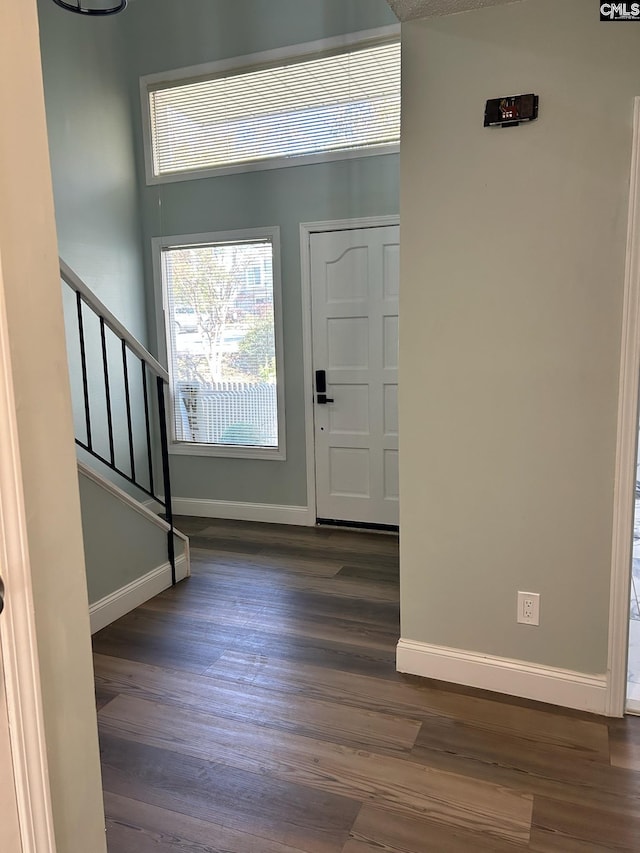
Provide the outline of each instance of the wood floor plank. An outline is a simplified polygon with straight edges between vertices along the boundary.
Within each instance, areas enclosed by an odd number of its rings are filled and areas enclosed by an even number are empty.
[[[191,577],[94,636],[98,722],[101,740],[109,853],[395,853],[595,853],[640,851],[640,719],[614,721],[397,673],[395,667],[399,599],[397,537],[347,531],[189,518],[177,520],[178,527],[196,535]]]
[[[92,639],[94,652],[115,656],[130,660],[159,664],[171,669],[201,673],[215,662],[222,652],[208,647],[204,649],[192,643],[179,647],[169,638],[141,638],[140,634],[122,629],[116,623],[94,635]]]
[[[607,772],[610,768],[608,749],[596,738],[579,742],[554,741],[552,734],[550,741],[525,728],[513,731],[506,731],[501,727],[500,715],[496,714],[495,729],[488,728],[486,722],[481,726],[473,721],[467,722],[458,717],[433,716],[423,723],[416,742],[416,751],[423,750],[427,753],[438,751],[463,755],[478,760],[533,773],[546,772],[551,764],[560,778],[579,780],[590,770]]]
[[[353,706],[364,709],[373,710],[422,721],[431,715],[430,698],[433,692],[428,686],[395,672],[385,674],[384,678],[340,670],[332,667],[307,664],[302,667],[297,662],[272,656],[267,648],[261,653],[249,653],[229,648],[220,657],[204,674],[246,685],[269,686],[284,692],[332,701],[346,707]]]
[[[537,796],[534,807],[531,844],[531,850],[537,853],[602,853],[606,851],[623,851],[636,853],[640,848],[640,824],[637,819],[593,807],[588,808],[577,806],[568,809],[559,801]]]
[[[339,796],[369,801],[381,808],[412,816],[427,816],[434,821],[473,829],[479,833],[524,843],[528,841],[533,798],[498,786],[472,781],[452,773],[445,773],[395,758],[352,749],[327,742],[252,726],[189,710],[181,713],[179,729],[171,724],[169,706],[121,695],[100,713],[102,731],[134,743],[142,743],[277,779],[282,782],[307,786]]]
[[[465,754],[465,750],[461,747],[452,752],[445,750],[426,750],[416,746],[411,753],[411,760],[449,772],[459,772],[469,778],[511,788],[531,795],[545,797],[562,802],[567,810],[579,805],[588,808],[599,807],[640,820],[640,800],[638,796],[637,780],[630,779],[630,774],[610,767],[603,763],[581,762],[579,767],[568,771],[566,764],[556,763],[551,755],[538,771],[527,768],[525,762],[517,766],[505,766],[489,756],[483,759],[477,756]]]
[[[504,698],[496,696],[492,700],[445,691],[442,686],[433,687],[429,681],[396,673],[392,679],[352,673],[321,666],[308,665],[301,667],[294,661],[272,657],[266,647],[264,652],[252,654],[233,649],[226,650],[205,673],[247,685],[271,686],[278,690],[327,700],[425,721],[433,720],[437,726],[439,718],[454,725],[456,721],[477,727],[480,732],[520,736],[534,744],[542,742],[560,745],[608,763],[607,725],[593,717],[576,721],[571,715],[557,720],[558,714],[547,707],[543,709],[508,705]],[[417,745],[429,746],[427,741],[430,730],[424,727],[422,740],[418,739]]]
[[[640,772],[640,718],[630,716],[619,720],[612,720],[608,722],[611,759],[612,766]]]
[[[285,558],[305,556],[320,560],[329,559],[357,565],[366,565],[373,561],[380,566],[384,565],[392,569],[398,566],[398,539],[396,535],[381,535],[374,533],[342,531],[319,528],[305,528],[282,525],[254,524],[249,528],[246,524],[235,527],[227,523],[218,522],[200,530],[190,536],[195,548],[214,548],[218,550],[250,554],[257,553]]]
[[[342,629],[337,632],[339,639],[329,639],[325,636],[317,637],[314,630],[307,636],[278,630],[275,622],[270,631],[263,631],[237,624],[228,626],[223,617],[206,620],[191,618],[177,623],[160,612],[141,607],[133,614],[125,615],[118,625],[111,626],[96,636],[94,648],[99,653],[152,663],[155,655],[162,666],[200,672],[215,662],[226,648],[240,649],[252,654],[267,648],[273,656],[297,661],[301,664],[312,663],[352,672],[380,675],[395,678],[395,645],[390,634],[386,643],[376,637],[367,642],[365,636],[353,637]],[[188,666],[180,666],[183,657]]]
[[[324,543],[311,548],[306,548],[303,553],[321,560],[330,557],[338,560],[344,564],[352,564],[366,566],[371,563],[371,555],[365,551],[336,548],[329,543]],[[265,546],[259,550],[261,554],[287,558],[294,557],[299,553],[300,549],[298,543],[276,542]],[[392,553],[376,555],[375,561],[379,565],[394,569],[397,565],[397,556]]]
[[[383,649],[323,640],[314,638],[279,636],[273,633],[253,632],[251,636],[244,637],[225,643],[221,648],[233,648],[250,653],[258,653],[267,648],[270,654],[277,658],[296,662],[299,666],[316,665],[356,674],[370,675],[395,680],[395,652],[391,649],[387,651]]]
[[[360,595],[354,599],[341,598],[337,600],[331,593],[305,592],[293,592],[285,598],[272,603],[269,609],[269,614],[273,620],[287,619],[295,617],[297,621],[312,614],[316,619],[359,623],[368,627],[383,628],[392,632],[395,637],[399,637],[399,607],[394,603],[370,601]]]
[[[489,732],[514,734],[534,741],[586,749],[608,761],[608,729],[605,721],[596,718],[580,719],[556,713],[549,707],[542,709],[511,704],[495,697],[491,700],[472,695],[466,695],[435,689],[430,698],[430,708],[432,712],[454,720],[459,719]]]
[[[96,710],[98,711],[112,700],[118,695],[117,691],[112,691],[106,688],[96,680],[96,687],[95,691],[96,697]]]
[[[362,566],[346,565],[341,568],[338,574],[339,577],[344,578],[348,577],[350,578],[365,579],[375,581],[382,583],[398,584],[399,580],[399,572],[397,567],[393,566],[386,566],[381,568],[377,566],[371,565]]]
[[[365,550],[337,547],[326,541],[321,541],[302,545],[298,542],[285,539],[257,542],[252,542],[242,538],[207,536],[201,532],[189,537],[194,549],[201,550],[208,549],[213,550],[214,555],[227,553],[234,554],[258,555],[287,562],[291,560],[297,562],[302,558],[327,564],[329,560],[333,564],[352,564],[365,567],[371,563],[371,554]],[[376,554],[375,562],[391,570],[397,566],[397,556],[392,552]]]
[[[111,697],[122,694],[211,712],[218,716],[329,740],[359,749],[364,748],[407,753],[414,745],[420,726],[417,721],[314,699],[288,695],[269,689],[252,685],[250,702],[243,685],[210,677],[203,678],[190,674],[167,671],[161,668],[96,654],[94,661],[96,683],[103,692],[108,692]]]
[[[335,563],[335,574],[330,576],[310,573],[306,571],[298,572],[294,570],[278,575],[278,588],[317,591],[328,593],[338,598],[345,597],[355,601],[359,597],[372,601],[387,601],[399,604],[399,590],[397,585],[383,584],[375,581],[338,576],[342,563]],[[243,563],[241,556],[237,557],[237,565],[230,560],[222,560],[206,550],[194,550],[192,554],[192,570],[195,569],[202,588],[207,588],[212,592],[220,592],[226,594],[235,594],[245,598],[250,593],[252,585],[256,584],[258,593],[270,591],[272,600],[276,597],[272,574],[260,576],[236,573]],[[271,562],[276,564],[281,561],[274,558]]]
[[[101,736],[101,756],[105,791],[136,801],[254,836],[312,853],[336,853],[342,849],[359,808],[359,803],[331,793],[281,781],[275,778],[135,741],[124,741],[103,732]],[[180,718],[170,721],[176,728],[180,726]]]
[[[229,538],[217,537],[215,541],[215,548],[217,552],[226,552],[242,554],[256,554],[261,550],[261,546],[235,538]],[[190,546],[194,549],[205,549],[211,546],[212,540],[201,533],[197,533],[189,536],[190,542]]]
[[[341,564],[337,563],[329,567],[322,564],[321,570],[312,571],[297,562],[289,567],[283,567],[281,559],[257,557],[250,563],[239,555],[236,560],[218,558],[209,551],[195,549],[192,553],[193,576],[172,590],[175,596],[188,598],[200,594],[211,597],[234,597],[240,602],[273,606],[292,601],[296,594],[321,595],[335,599],[338,607],[342,598],[348,599],[344,606],[348,609],[351,604],[362,602],[373,605],[377,602],[393,604],[398,612],[399,592],[397,586],[372,580],[344,577],[340,574]]]
[[[264,572],[272,577],[276,574],[281,577],[285,577],[289,574],[323,578],[337,577],[343,565],[342,561],[328,556],[323,559],[302,554],[294,554],[289,557],[267,555],[258,550],[248,555],[240,549],[235,553],[226,552],[215,548],[215,539],[208,545],[208,540],[190,540],[192,559],[204,568],[210,567],[219,570],[235,570],[237,578],[249,581],[258,573]]]
[[[197,590],[188,598],[182,589],[180,597],[158,596],[118,620],[118,628],[141,632],[142,636],[158,635],[165,638],[168,634],[187,636],[209,647],[213,631],[227,629],[236,630],[239,636],[252,626],[265,606],[258,602],[235,602],[224,608],[214,606],[221,600],[197,594]],[[185,619],[176,613],[176,605],[189,612],[189,620]]]
[[[611,765],[614,767],[628,769],[636,772],[640,772],[640,745],[632,743],[625,743],[618,741],[611,743],[610,754]]]
[[[264,633],[276,633],[282,636],[307,638],[319,641],[327,641],[371,649],[379,649],[392,654],[399,638],[399,624],[387,625],[361,621],[356,618],[349,620],[338,617],[323,617],[311,610],[308,619],[289,615],[282,611],[259,614],[253,621],[252,630]]]
[[[421,853],[494,853],[516,853],[523,850],[522,845],[512,843],[495,837],[486,837],[464,829],[446,826],[429,820],[421,820],[388,812],[365,805],[360,812],[352,828],[349,841],[345,844],[342,853]]]
[[[328,546],[334,551],[355,552],[359,554],[398,555],[398,534],[323,526],[309,528],[293,525],[279,525],[259,522],[249,525],[245,522],[221,519],[211,519],[207,525],[199,527],[198,533],[215,541],[219,538],[235,538],[262,546],[275,542],[281,542],[297,546],[300,551]]]
[[[294,604],[286,607],[276,607],[258,610],[242,625],[238,622],[234,624],[252,633],[259,632],[266,634],[273,633],[279,636],[299,637],[382,650],[393,653],[399,637],[399,622],[395,614],[381,615],[376,619],[367,614],[363,608],[362,613],[354,606],[351,618],[346,618],[337,613],[332,616],[323,613],[321,607],[315,609],[310,605],[305,616],[298,615]],[[202,614],[192,611],[192,617],[189,622],[188,630],[192,632],[198,629],[208,634],[213,626],[230,625],[230,617],[222,614],[207,618]]]
[[[598,739],[586,739],[582,744],[540,739],[526,729],[514,733],[477,727],[472,722],[442,718],[431,719],[423,724],[412,754],[412,759],[447,770],[459,770],[472,777],[508,786],[543,797],[551,798],[580,807],[605,807],[618,814],[640,817],[640,778],[610,766],[606,755],[598,747]]]
[[[105,810],[109,816],[107,822],[107,840],[110,851],[116,849],[121,853],[219,853],[305,853],[304,848],[296,848],[266,838],[253,835],[243,830],[235,830],[217,823],[213,823],[166,809],[106,792],[105,797]]]

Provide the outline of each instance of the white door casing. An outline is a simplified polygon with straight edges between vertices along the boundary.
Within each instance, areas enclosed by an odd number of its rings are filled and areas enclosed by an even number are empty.
[[[312,233],[309,239],[313,371],[326,370],[327,399],[334,401],[323,405],[315,393],[314,417],[316,512],[318,518],[378,525],[397,525],[399,502],[398,488],[397,357],[398,348],[399,226],[389,225]]]
[[[618,403],[617,445],[616,450],[609,622],[606,715],[621,717],[625,712],[632,549],[632,535],[634,520],[634,495],[636,475],[638,424],[638,382],[640,375],[640,97],[636,97],[634,107],[632,157],[631,163],[622,329]]]
[[[19,448],[2,272],[2,260],[0,256],[0,422],[3,426],[0,432],[0,573],[5,584],[5,607],[0,616],[0,850],[14,853],[55,853],[55,845],[42,706],[38,657]],[[16,818],[18,835],[16,842]]]
[[[23,853],[19,821],[13,766],[5,690],[4,675],[2,664],[2,647],[0,642],[0,850],[16,853]]]

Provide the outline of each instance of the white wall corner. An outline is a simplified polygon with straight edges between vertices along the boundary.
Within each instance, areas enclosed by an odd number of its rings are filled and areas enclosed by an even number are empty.
[[[90,612],[91,634],[95,633],[133,610],[171,586],[171,563],[166,562],[118,590],[101,599],[90,606]],[[182,580],[191,575],[188,550],[176,558],[176,581]]]
[[[587,674],[516,660],[429,644],[401,638],[397,646],[397,668],[399,672],[462,685],[602,715],[607,714],[607,679],[605,674]]]
[[[316,522],[315,515],[309,507],[227,501],[210,500],[186,498],[173,498],[172,503],[174,515],[187,515],[199,517],[284,524],[303,526],[313,526]]]

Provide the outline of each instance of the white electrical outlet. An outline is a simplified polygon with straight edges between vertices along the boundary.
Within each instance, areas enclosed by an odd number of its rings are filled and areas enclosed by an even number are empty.
[[[519,591],[517,598],[517,622],[523,624],[538,626],[540,617],[540,594],[536,593],[525,592]]]

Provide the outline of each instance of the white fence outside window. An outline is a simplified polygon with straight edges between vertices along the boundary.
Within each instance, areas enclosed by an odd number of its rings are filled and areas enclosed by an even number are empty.
[[[275,383],[247,383],[236,381],[217,382],[205,387],[190,383],[178,383],[176,390],[178,398],[176,408],[176,440],[194,443],[270,447],[278,447],[277,388]]]

